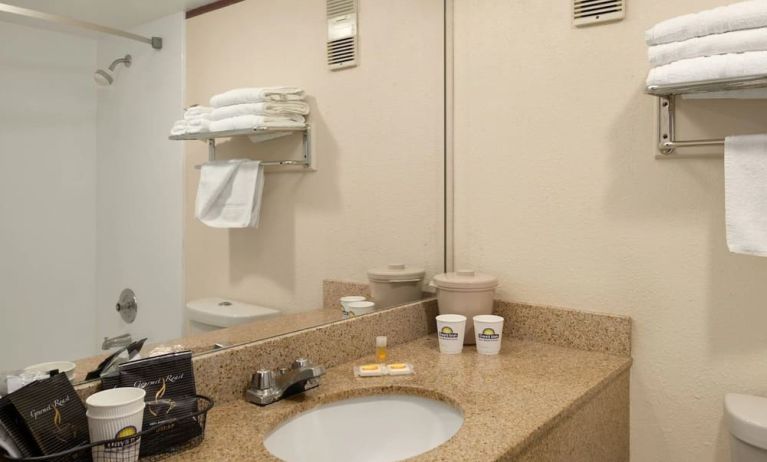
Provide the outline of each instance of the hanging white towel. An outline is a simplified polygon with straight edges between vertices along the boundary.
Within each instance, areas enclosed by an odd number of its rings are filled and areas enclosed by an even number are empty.
[[[711,56],[730,53],[738,53],[754,51],[767,51],[767,26],[761,28],[737,31],[694,38],[678,42],[674,42],[648,47],[648,54],[651,66],[660,66],[684,59]]]
[[[725,138],[725,158],[724,163],[725,181],[726,234],[729,250],[734,253],[767,256],[767,134],[757,135],[733,136]]]
[[[227,131],[232,130],[243,130],[258,127],[288,127],[292,128],[305,126],[305,118],[299,115],[283,116],[280,117],[274,116],[244,115],[210,122],[209,127],[211,132]]]
[[[215,95],[210,99],[210,104],[215,108],[239,104],[249,103],[285,101],[299,101],[304,99],[304,91],[296,87],[264,87],[262,88],[241,88],[230,90],[221,94]]]
[[[216,228],[235,228],[258,227],[260,220],[260,213],[264,179],[263,168],[259,161],[239,160],[218,162],[209,162],[202,166],[196,201],[195,212],[197,218],[208,226]]]
[[[704,80],[737,78],[763,74],[767,74],[767,51],[753,51],[755,52],[725,54],[715,56],[685,59],[651,69],[647,79],[647,86],[687,83]]]
[[[273,102],[251,103],[239,104],[217,108],[211,112],[209,118],[213,121],[220,120],[245,115],[269,115],[273,116],[296,115],[307,115],[310,109],[308,103],[301,101],[290,101],[288,102]]]
[[[673,18],[657,24],[645,33],[645,38],[648,45],[655,45],[691,39],[691,38],[740,30],[751,29],[767,26],[767,0],[751,0]]]

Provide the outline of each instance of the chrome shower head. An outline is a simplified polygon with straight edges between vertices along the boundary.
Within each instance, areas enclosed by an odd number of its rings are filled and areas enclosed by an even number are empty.
[[[98,69],[94,74],[94,81],[100,86],[108,86],[112,84],[114,80],[112,76],[108,72],[101,69]]]
[[[132,63],[132,57],[128,54],[121,58],[119,58],[113,61],[108,68],[108,70],[98,69],[94,74],[94,79],[97,84],[101,86],[107,86],[111,85],[114,81],[114,72],[118,64],[122,64],[126,67],[130,67]]]

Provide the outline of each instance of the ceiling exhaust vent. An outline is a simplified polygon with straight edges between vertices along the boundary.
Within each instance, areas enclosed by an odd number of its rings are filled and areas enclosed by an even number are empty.
[[[327,0],[327,15],[328,29],[327,52],[328,64],[331,70],[336,70],[357,66],[358,56],[357,17],[357,0]]]
[[[576,27],[581,27],[601,23],[612,22],[622,20],[625,16],[625,6],[626,0],[573,0],[573,22]]]

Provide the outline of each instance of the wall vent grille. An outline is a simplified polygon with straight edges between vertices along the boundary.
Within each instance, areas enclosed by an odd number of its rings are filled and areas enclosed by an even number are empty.
[[[576,27],[586,26],[601,23],[612,22],[622,20],[625,16],[625,12],[626,0],[573,0],[573,22]]]
[[[355,66],[358,62],[357,12],[357,0],[327,0],[327,19],[328,25],[327,58],[328,64],[331,70],[337,70]]]

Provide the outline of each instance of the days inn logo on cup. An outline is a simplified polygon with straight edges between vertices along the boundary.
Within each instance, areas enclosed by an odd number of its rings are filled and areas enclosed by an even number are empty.
[[[458,334],[454,332],[453,331],[449,326],[443,326],[439,333],[439,337],[443,339],[453,340],[458,338]]]
[[[491,328],[486,328],[481,331],[483,332],[478,334],[478,338],[485,341],[493,341],[498,339],[500,334],[496,334],[494,330]]]

